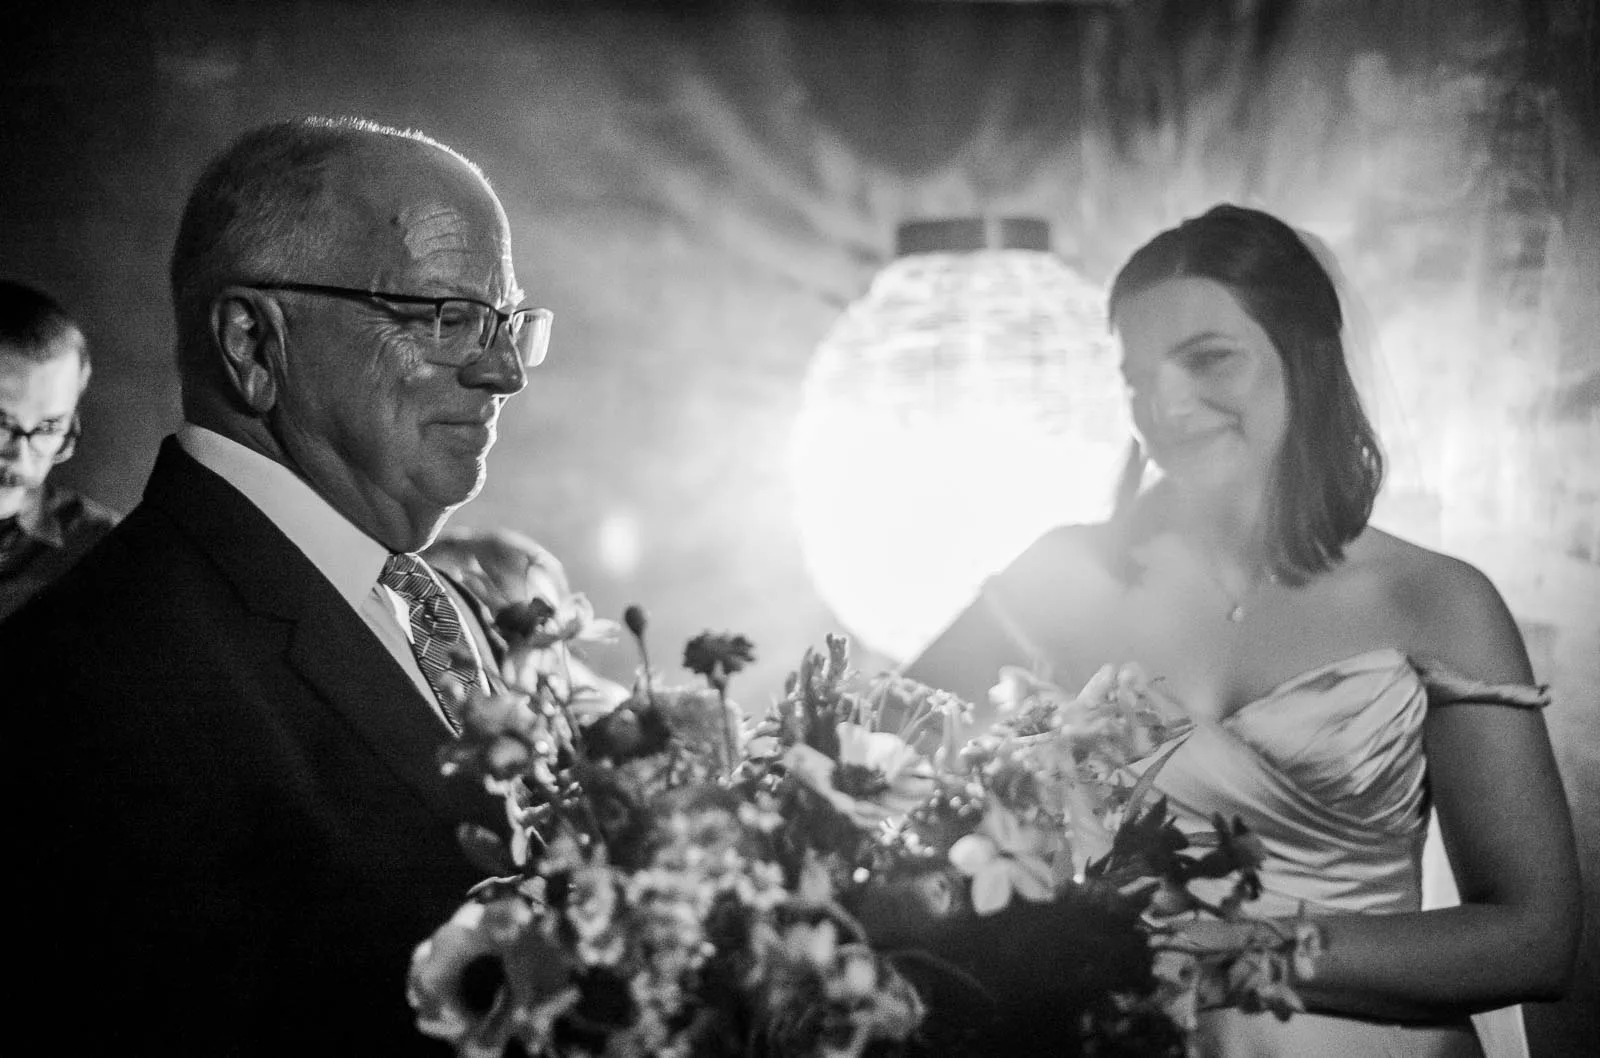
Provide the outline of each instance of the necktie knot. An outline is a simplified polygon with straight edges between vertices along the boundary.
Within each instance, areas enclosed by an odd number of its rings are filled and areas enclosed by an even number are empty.
[[[408,605],[413,654],[453,728],[459,732],[460,727],[455,705],[465,691],[482,687],[482,672],[464,630],[460,614],[430,567],[415,554],[392,554],[383,567],[378,583],[396,592]]]
[[[379,579],[380,583],[394,590],[409,602],[426,602],[443,595],[443,590],[429,566],[415,554],[397,553],[390,556],[386,561]]]

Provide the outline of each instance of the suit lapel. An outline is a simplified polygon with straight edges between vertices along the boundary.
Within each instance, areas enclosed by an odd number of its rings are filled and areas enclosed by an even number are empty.
[[[218,475],[197,463],[170,436],[163,444],[144,499],[180,525],[231,581],[247,608],[291,621],[294,627],[285,661],[309,683],[322,701],[339,713],[376,757],[436,814],[450,821],[460,820],[462,806],[448,794],[437,765],[437,751],[451,736],[395,659],[315,565],[251,502]]]
[[[410,678],[342,598],[334,598],[334,604],[303,610],[294,628],[286,660],[337,710],[379,759],[437,813],[455,821],[460,813],[446,798],[437,762],[437,750],[453,736],[418,693]]]

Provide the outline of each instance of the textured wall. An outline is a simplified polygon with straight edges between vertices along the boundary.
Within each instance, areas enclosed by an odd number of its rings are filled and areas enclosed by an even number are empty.
[[[40,9],[1,45],[0,272],[50,287],[85,318],[100,361],[88,402],[89,435],[68,473],[104,501],[131,506],[161,438],[179,419],[163,268],[185,189],[207,157],[251,123],[301,112],[352,113],[427,130],[482,163],[512,216],[521,284],[558,313],[553,353],[505,422],[488,489],[459,520],[520,528],[552,546],[605,613],[639,600],[658,616],[658,654],[706,625],[742,630],[758,642],[763,663],[741,683],[746,704],[762,706],[802,650],[834,625],[803,569],[785,461],[805,365],[818,340],[891,253],[895,224],[908,217],[1020,212],[1050,219],[1057,247],[1098,283],[1149,233],[1224,198],[1264,206],[1326,238],[1363,299],[1377,357],[1364,362],[1397,471],[1380,523],[1478,562],[1502,585],[1559,700],[1550,715],[1592,866],[1600,799],[1600,125],[1592,0],[1137,2],[1099,5],[911,3],[709,4],[603,4],[206,3],[168,0]],[[1548,1054],[1578,1036],[1571,1019],[1541,1028]],[[633,528],[638,564],[602,554]],[[625,675],[632,661],[619,651],[598,660]]]

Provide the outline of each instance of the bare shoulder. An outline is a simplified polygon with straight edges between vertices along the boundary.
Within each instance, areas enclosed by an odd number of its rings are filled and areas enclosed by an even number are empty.
[[[1519,629],[1499,590],[1485,573],[1467,561],[1433,550],[1370,527],[1351,545],[1350,558],[1380,583],[1385,603],[1406,631],[1408,652],[1440,661],[1461,674],[1493,682],[1530,682],[1531,673]]]

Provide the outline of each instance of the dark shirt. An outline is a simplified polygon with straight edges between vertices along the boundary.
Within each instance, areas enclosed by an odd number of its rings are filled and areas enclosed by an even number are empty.
[[[73,491],[47,482],[15,517],[0,520],[0,621],[5,618],[75,563],[117,523],[119,515]]]

